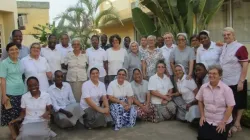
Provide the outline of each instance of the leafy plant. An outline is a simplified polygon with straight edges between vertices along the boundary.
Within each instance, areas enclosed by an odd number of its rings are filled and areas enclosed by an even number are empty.
[[[32,28],[35,29],[37,32],[37,34],[32,34],[34,38],[38,39],[42,45],[43,44],[46,45],[47,43],[47,37],[51,34],[53,34],[57,36],[57,39],[59,39],[61,34],[62,34],[63,31],[62,31],[56,27],[55,22],[51,23],[53,24],[46,23],[46,25],[41,25],[39,24],[36,26]]]
[[[243,126],[248,127],[250,128],[250,96],[248,96],[248,108],[247,109],[249,110],[245,110],[243,113],[242,117],[241,122]]]
[[[71,7],[70,7],[63,13],[59,15],[55,18],[55,20],[59,20],[58,27],[65,30],[71,34],[71,37],[75,38],[76,37],[81,39],[82,47],[85,48],[89,46],[88,41],[88,40],[92,34],[99,34],[100,32],[100,27],[110,23],[113,22],[120,22],[121,24],[118,13],[109,0],[79,0],[79,1],[75,6]],[[110,7],[109,8],[104,10],[100,10],[100,5],[104,3],[109,3]]]
[[[152,30],[156,27],[156,33],[160,35],[167,31],[172,33],[175,35],[180,32],[186,32],[189,36],[195,33],[197,33],[201,30],[206,29],[208,25],[212,18],[222,5],[225,0],[137,0],[141,5],[136,7],[132,9],[133,17],[133,21],[138,32],[142,35],[150,35],[143,32],[146,30]],[[143,19],[140,21],[146,24],[148,26],[138,27],[137,21],[138,23],[138,16],[134,16],[139,14],[143,15],[139,9],[144,9],[145,7],[150,10],[150,11],[157,20],[154,24],[150,23],[146,23],[144,22],[148,21]],[[147,14],[148,18],[151,18],[148,16]],[[149,28],[151,29],[144,29]],[[146,12],[144,15],[145,16]]]

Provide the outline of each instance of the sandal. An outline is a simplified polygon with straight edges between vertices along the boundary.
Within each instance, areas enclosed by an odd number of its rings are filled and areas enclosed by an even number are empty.
[[[242,131],[242,127],[240,125],[238,126],[235,125],[235,126],[237,129],[237,131]]]
[[[239,130],[238,129],[235,125],[233,126],[232,126],[230,130],[234,133],[235,133]]]
[[[228,138],[232,138],[233,136],[232,128],[231,128],[228,133]]]

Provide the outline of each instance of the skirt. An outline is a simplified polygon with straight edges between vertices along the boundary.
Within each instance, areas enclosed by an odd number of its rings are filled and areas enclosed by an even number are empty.
[[[200,140],[227,140],[229,130],[231,125],[229,124],[226,125],[226,131],[222,133],[218,133],[216,130],[217,126],[210,125],[210,124],[206,122],[202,125],[204,126],[199,127],[198,131],[198,135],[197,139]]]
[[[23,124],[21,126],[19,134],[16,140],[49,140],[52,138],[50,137],[54,137],[57,135],[52,131],[51,131],[48,125],[48,124],[47,120],[46,122],[39,122]]]
[[[155,118],[157,122],[160,122],[166,120],[170,120],[174,118],[176,114],[176,106],[174,102],[171,101],[166,104],[153,104],[154,108],[155,115],[154,119]]]
[[[10,123],[9,122],[19,117],[21,110],[21,99],[22,95],[15,96],[9,95],[6,96],[10,99],[10,102],[12,106],[12,108],[7,110],[5,109],[4,105],[2,105],[1,110],[1,124],[2,126],[6,126]]]
[[[72,89],[76,102],[78,102],[79,103],[81,98],[82,92],[82,83],[83,85],[84,81],[79,81],[73,82],[69,81],[69,83]]]
[[[237,89],[237,85],[229,86],[232,90],[233,91],[236,104],[234,107],[234,112],[241,109],[247,109],[247,80],[245,80],[243,84],[243,90],[238,92]]]
[[[70,118],[68,118],[65,114],[58,112],[54,112],[54,120],[57,125],[61,128],[67,128],[75,126],[77,121],[78,121],[80,117],[81,118],[84,113],[80,107],[79,103],[73,103],[69,105],[67,105],[67,107],[63,109],[66,110],[72,113],[74,115]]]
[[[155,116],[154,111],[154,107],[151,103],[149,106],[149,111],[148,112],[144,112],[142,108],[137,106],[136,105],[137,114],[137,118],[138,118],[144,121],[157,122],[156,118],[154,118]]]
[[[186,109],[187,104],[183,99],[181,96],[177,96],[179,97],[174,97],[173,100],[177,106],[177,111],[176,115],[177,119],[182,121],[187,120],[185,121],[191,122],[195,119],[200,118],[200,115],[198,105],[194,105],[189,108],[189,110]]]
[[[107,125],[107,123],[112,122],[112,119],[110,115],[108,116],[105,115],[105,114],[98,112],[92,108],[90,107],[84,110],[85,114],[83,117],[84,126],[87,128],[91,128],[106,127]]]
[[[110,105],[110,109],[111,115],[115,125],[115,130],[118,130],[123,127],[132,127],[134,126],[136,122],[137,112],[134,106],[131,106],[130,110],[128,111],[125,110],[121,104],[113,103]],[[121,98],[118,100],[122,101],[127,102],[127,98],[123,97],[125,98]]]

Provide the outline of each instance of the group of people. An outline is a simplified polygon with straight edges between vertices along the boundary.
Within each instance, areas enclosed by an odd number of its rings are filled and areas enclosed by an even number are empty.
[[[149,36],[141,38],[140,44],[132,40],[127,36],[122,40],[120,36],[116,34],[109,37],[109,45],[107,35],[92,35],[91,40],[91,47],[86,50],[81,49],[81,41],[77,38],[70,41],[68,34],[63,34],[60,39],[60,44],[57,44],[57,37],[51,34],[48,38],[48,46],[42,49],[40,43],[33,43],[29,48],[22,45],[22,31],[14,30],[11,35],[11,41],[3,52],[0,67],[1,89],[2,96],[1,121],[2,126],[8,125],[10,129],[13,139],[21,140],[46,139],[56,135],[49,127],[49,122],[52,118],[58,127],[63,128],[74,127],[78,120],[88,129],[113,126],[116,131],[124,127],[133,127],[138,119],[155,123],[163,121],[176,119],[185,122],[199,121],[198,140],[226,140],[234,132],[241,131],[240,121],[243,111],[247,105],[247,83],[246,78],[248,66],[248,53],[246,47],[236,40],[234,29],[226,26],[223,31],[224,43],[216,43],[210,40],[209,32],[204,30],[188,39],[185,33],[177,34],[175,43],[173,33],[167,32],[161,37]]]

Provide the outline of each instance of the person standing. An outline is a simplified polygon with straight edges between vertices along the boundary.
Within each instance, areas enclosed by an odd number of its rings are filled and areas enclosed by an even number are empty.
[[[112,45],[108,44],[107,43],[108,38],[106,34],[102,34],[101,37],[101,48],[105,50],[105,51],[110,48],[112,47],[110,46]]]
[[[131,40],[129,36],[125,36],[127,37],[124,37],[123,42],[123,47],[127,52],[128,53],[131,51],[129,47]]]
[[[0,73],[1,97],[2,95],[1,106],[1,124],[2,126],[6,126],[10,123],[9,122],[17,118],[19,115],[21,111],[21,106],[20,108],[21,102],[21,96],[26,92],[24,84],[22,77],[22,73],[20,65],[19,54],[19,49],[16,45],[15,43],[8,43],[6,47],[6,52],[8,52],[8,57],[1,62],[0,67]]]
[[[55,35],[49,35],[48,40],[48,47],[44,48],[41,49],[41,57],[42,55],[46,59],[48,63],[52,73],[53,73],[58,70],[61,70],[62,56],[59,50],[57,49],[56,48],[56,42],[57,40]]]
[[[158,49],[159,47],[159,49],[163,47],[164,45],[164,38],[162,36],[158,36],[160,37],[157,37],[157,42],[156,45]]]
[[[248,52],[245,46],[237,41],[235,36],[235,32],[233,28],[231,27],[225,27],[223,31],[224,41],[225,43],[222,49],[222,53],[220,57],[220,64],[223,70],[222,81],[229,86],[232,90],[233,91],[236,104],[234,108],[233,114],[234,116],[234,125],[232,128],[233,132],[240,131],[242,130],[240,122],[242,115],[243,111],[247,108],[247,82],[246,78],[248,69]]]
[[[112,48],[110,48],[106,51],[107,55],[108,65],[108,78],[109,82],[113,81],[116,75],[117,75],[117,71],[123,67],[123,65],[125,58],[127,55],[127,51],[122,47],[120,47],[121,39],[119,35],[115,34],[116,35],[112,35],[109,39],[109,42],[112,44]]]
[[[146,51],[148,46],[147,43],[147,36],[142,36],[140,41],[139,52],[142,54]]]
[[[108,64],[107,59],[107,55],[105,51],[105,50],[100,47],[99,46],[99,36],[95,35],[94,34],[91,38],[91,41],[92,47],[87,49],[86,52],[86,54],[88,58],[88,65],[89,63],[88,70],[88,77],[90,77],[89,72],[91,68],[95,67],[99,69],[100,73],[100,78],[99,78],[101,82],[104,82],[107,71],[107,66]]]
[[[74,96],[77,102],[79,102],[81,97],[81,89],[82,85],[87,79],[87,60],[88,62],[87,55],[83,53],[82,54],[80,40],[78,39],[73,39],[72,41],[73,51],[68,53],[64,60],[63,67],[68,69],[67,75],[66,77],[66,81],[68,81],[72,88]]]
[[[16,29],[12,31],[11,34],[10,38],[10,42],[13,42],[17,46],[19,50],[19,54],[18,59],[20,59],[20,60],[25,57],[29,54],[29,48],[23,45],[22,42],[23,38],[23,34],[22,34],[21,30]],[[8,53],[5,49],[1,50],[4,52],[2,52],[1,61],[2,61],[8,57]]]

